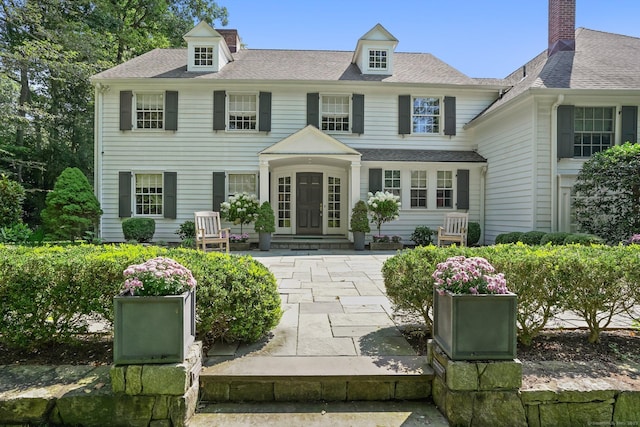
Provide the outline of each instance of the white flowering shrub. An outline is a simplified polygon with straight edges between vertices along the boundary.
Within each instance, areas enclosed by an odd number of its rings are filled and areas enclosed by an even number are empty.
[[[370,192],[368,194],[367,206],[371,217],[371,223],[376,224],[378,232],[377,235],[381,236],[381,225],[386,222],[389,222],[398,218],[399,216],[399,210],[401,206],[400,197],[388,192],[377,192],[374,194]]]
[[[229,198],[229,201],[221,203],[220,212],[222,218],[240,225],[240,232],[242,235],[242,228],[244,224],[249,224],[254,221],[258,217],[259,201],[255,195],[244,192],[242,193],[237,193]]]

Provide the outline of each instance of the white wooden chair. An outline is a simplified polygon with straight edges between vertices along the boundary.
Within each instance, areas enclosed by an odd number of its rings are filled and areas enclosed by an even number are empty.
[[[456,242],[460,243],[460,246],[465,246],[467,241],[468,221],[468,213],[446,213],[444,221],[444,226],[438,227],[437,244],[440,247],[442,242],[450,242],[452,243]]]
[[[225,250],[229,254],[229,246],[230,228],[221,229],[221,222],[219,212],[211,211],[199,211],[194,213],[196,233],[196,246],[206,252],[208,245],[212,245],[212,250]]]

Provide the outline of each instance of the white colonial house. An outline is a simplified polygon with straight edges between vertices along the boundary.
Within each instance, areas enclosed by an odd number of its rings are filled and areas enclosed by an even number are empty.
[[[575,0],[549,0],[549,48],[505,79],[472,79],[429,54],[396,52],[398,40],[379,23],[355,42],[354,51],[243,50],[237,32],[200,23],[186,35],[187,49],[157,49],[94,76],[95,92],[95,188],[103,210],[99,234],[105,241],[123,241],[121,219],[133,216],[153,217],[156,221],[155,240],[177,241],[176,229],[197,210],[219,210],[220,203],[237,192],[255,193],[263,201],[270,201],[276,215],[276,235],[349,236],[349,214],[356,201],[367,198],[367,192],[382,190],[400,195],[402,206],[399,219],[383,225],[382,234],[399,235],[408,243],[416,225],[439,226],[448,211],[469,212],[469,220],[480,223],[485,243],[491,243],[497,234],[509,231],[571,231],[571,186],[584,160],[595,152],[628,140],[637,141],[640,94],[640,39],[584,29],[575,29]]]

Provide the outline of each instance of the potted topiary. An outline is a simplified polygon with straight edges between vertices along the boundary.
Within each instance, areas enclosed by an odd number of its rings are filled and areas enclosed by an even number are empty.
[[[365,246],[365,234],[370,231],[368,215],[368,209],[365,202],[359,199],[354,206],[350,221],[350,230],[353,234],[354,240],[354,249],[358,251],[364,250]]]
[[[378,233],[373,236],[373,240],[370,246],[370,250],[393,250],[402,249],[403,245],[399,237],[392,240],[387,236],[381,234],[381,227],[383,223],[392,221],[398,218],[399,210],[401,206],[400,197],[388,192],[379,192],[374,193],[368,192],[367,206],[371,217],[371,223],[376,224]]]
[[[114,298],[114,364],[178,363],[184,360],[191,345],[195,339],[195,290],[196,282],[190,270],[170,258],[156,257],[142,264],[130,265],[123,273],[125,279],[122,292]]]
[[[503,273],[495,274],[495,269],[486,259],[478,257],[468,258],[461,256],[454,256],[439,264],[432,276],[434,280],[434,311],[433,334],[434,340],[451,360],[491,360],[514,359],[516,355],[516,334],[517,296],[508,290]]]
[[[264,201],[259,208],[257,218],[255,222],[254,228],[257,233],[259,233],[259,249],[262,251],[267,251],[270,249],[271,241],[271,233],[275,232],[275,218],[274,213],[268,201]]]

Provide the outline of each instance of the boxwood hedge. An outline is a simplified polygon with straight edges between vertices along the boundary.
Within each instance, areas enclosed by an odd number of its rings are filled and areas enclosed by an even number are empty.
[[[232,341],[254,341],[276,326],[281,316],[280,299],[275,278],[266,267],[251,258],[215,253],[205,253],[187,249],[166,249],[153,246],[146,247],[138,245],[100,246],[85,245],[61,247],[30,247],[0,245],[0,339],[6,346],[32,348],[50,342],[66,342],[76,334],[86,332],[88,319],[97,316],[109,322],[113,320],[113,297],[120,292],[123,281],[122,271],[128,266],[160,255],[171,257],[191,269],[198,283],[196,294],[198,339],[221,338]]]

